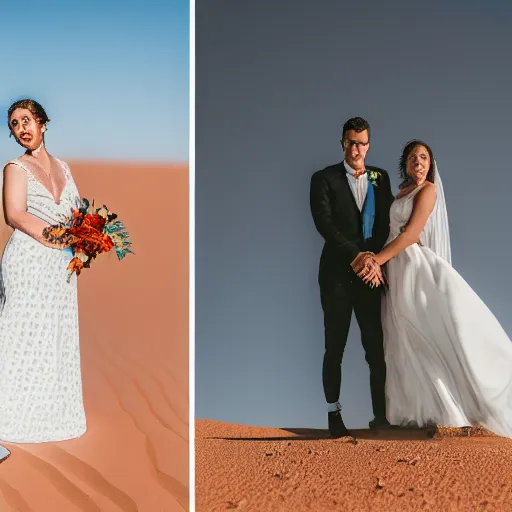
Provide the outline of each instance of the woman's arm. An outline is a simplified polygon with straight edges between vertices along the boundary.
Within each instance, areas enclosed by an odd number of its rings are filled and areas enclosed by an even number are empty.
[[[8,223],[11,227],[25,233],[44,245],[51,248],[60,249],[64,248],[64,246],[53,244],[47,241],[42,235],[43,229],[50,225],[27,212],[27,178],[26,171],[14,164],[8,164],[4,170],[4,193],[5,216]]]
[[[380,251],[373,259],[380,265],[383,265],[392,258],[405,249],[418,241],[428,219],[435,205],[436,197],[436,186],[432,183],[426,182],[422,190],[420,190],[414,200],[414,204],[412,213],[406,229],[397,237]]]

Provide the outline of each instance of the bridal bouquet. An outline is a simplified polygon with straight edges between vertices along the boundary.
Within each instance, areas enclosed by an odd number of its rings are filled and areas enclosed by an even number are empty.
[[[129,239],[129,234],[122,222],[117,220],[117,215],[109,211],[105,205],[95,209],[94,202],[90,203],[87,199],[83,198],[78,208],[73,208],[70,218],[56,225],[49,226],[43,230],[43,235],[49,242],[68,245],[71,249],[74,256],[67,268],[70,272],[67,281],[69,282],[73,272],[78,276],[83,268],[89,268],[92,261],[101,253],[105,253],[114,249],[119,260],[123,259],[128,253],[133,253],[130,249],[132,243]]]

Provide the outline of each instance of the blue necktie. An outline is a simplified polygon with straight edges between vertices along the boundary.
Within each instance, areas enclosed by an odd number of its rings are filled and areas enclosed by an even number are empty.
[[[375,214],[375,204],[374,189],[372,185],[368,179],[368,186],[366,198],[364,205],[362,216],[363,232],[363,236],[365,240],[371,238],[373,229]]]

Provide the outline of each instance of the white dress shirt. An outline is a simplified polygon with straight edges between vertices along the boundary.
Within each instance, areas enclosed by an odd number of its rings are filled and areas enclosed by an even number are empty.
[[[347,172],[347,179],[355,199],[358,207],[361,212],[366,198],[368,186],[368,173],[366,172],[358,177],[356,180],[355,175],[356,171],[347,164],[346,161],[343,161],[345,168]]]

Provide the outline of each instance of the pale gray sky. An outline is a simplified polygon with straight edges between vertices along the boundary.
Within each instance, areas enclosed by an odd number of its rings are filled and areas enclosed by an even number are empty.
[[[268,426],[326,427],[326,411],[322,387],[323,325],[316,274],[323,241],[316,232],[309,212],[309,180],[313,171],[341,160],[339,141],[343,121],[357,114],[368,119],[374,132],[367,162],[389,170],[395,192],[398,184],[397,163],[403,145],[411,138],[422,138],[432,146],[445,186],[451,231],[454,266],[492,310],[508,333],[512,336],[510,251],[511,127],[510,123],[512,70],[510,64],[512,6],[495,1],[425,2],[369,0],[363,4],[343,1],[241,2],[234,0],[196,0],[196,58],[196,417]],[[342,400],[348,427],[365,426],[371,417],[368,374],[357,326],[354,319],[343,364]]]

